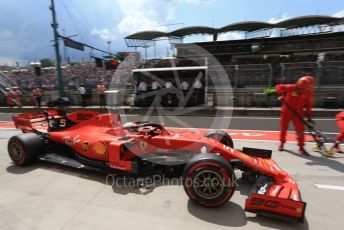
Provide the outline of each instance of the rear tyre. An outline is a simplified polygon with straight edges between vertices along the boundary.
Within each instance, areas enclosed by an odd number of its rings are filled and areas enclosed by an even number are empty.
[[[37,160],[39,155],[42,154],[44,145],[43,141],[37,134],[31,133],[25,133],[15,136],[11,137],[8,143],[8,152],[11,159],[15,165],[20,166],[25,166],[30,164],[36,161]]]
[[[232,139],[230,135],[227,133],[221,130],[215,130],[207,132],[204,136],[215,140],[223,144],[232,148],[234,148],[234,144]]]
[[[233,169],[229,163],[226,160],[219,156],[211,154],[199,154],[191,159],[189,163],[185,167],[183,175],[183,183],[184,189],[187,194],[192,201],[200,205],[207,207],[216,207],[222,205],[228,201],[232,196],[235,190],[235,178]]]

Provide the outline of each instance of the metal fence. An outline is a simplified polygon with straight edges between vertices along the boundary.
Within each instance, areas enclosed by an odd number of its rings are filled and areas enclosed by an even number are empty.
[[[208,70],[209,75],[210,83],[209,81],[210,86],[218,86],[222,83],[221,78],[226,74],[229,79],[233,88],[243,88],[247,86],[255,86],[260,87],[258,86],[264,87],[272,85],[272,72],[273,74],[272,68],[270,64],[248,64],[246,65],[223,65],[222,67],[225,72],[225,74],[220,71],[223,71],[219,69],[218,66],[209,66],[209,72]]]
[[[322,62],[303,62],[283,63],[273,66],[270,64],[257,64],[235,65],[224,65],[222,66],[231,83],[233,88],[260,87],[268,87],[280,83],[284,83],[291,84],[296,82],[301,76],[310,75],[316,78],[317,87],[328,86],[337,86],[344,87],[344,61],[324,61]],[[209,66],[209,75],[211,75],[212,82],[209,84],[215,86],[221,83],[220,77],[224,76],[223,74],[219,73],[218,66]],[[214,73],[217,72],[217,75]]]

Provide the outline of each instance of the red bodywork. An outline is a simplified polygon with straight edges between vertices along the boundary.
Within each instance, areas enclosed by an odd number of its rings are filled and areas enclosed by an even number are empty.
[[[302,221],[304,216],[305,208],[305,203],[301,201],[298,185],[286,172],[279,168],[273,159],[269,158],[253,157],[238,150],[229,147],[213,139],[204,136],[207,130],[197,129],[186,129],[170,128],[166,127],[161,130],[157,130],[157,135],[153,136],[146,134],[152,130],[148,126],[135,133],[124,128],[117,114],[101,114],[91,111],[76,111],[70,114],[66,115],[57,110],[50,110],[46,113],[25,113],[13,117],[17,129],[21,129],[25,132],[34,132],[47,130],[47,126],[46,121],[53,118],[58,120],[63,127],[67,120],[74,122],[72,126],[64,128],[59,131],[50,131],[48,137],[50,141],[67,145],[81,155],[91,159],[103,161],[107,163],[109,167],[129,172],[133,171],[133,165],[131,160],[138,155],[150,153],[158,153],[171,154],[177,152],[200,153],[200,149],[205,146],[209,153],[218,153],[229,162],[240,161],[241,167],[270,178],[273,182],[262,187],[255,193],[251,193],[249,197],[246,201],[245,208],[248,211],[258,213],[267,213],[289,217]]]

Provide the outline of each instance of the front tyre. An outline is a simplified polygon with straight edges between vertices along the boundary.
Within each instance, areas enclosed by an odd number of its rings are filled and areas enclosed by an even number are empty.
[[[184,170],[183,179],[183,185],[186,192],[190,199],[196,203],[203,206],[210,207],[216,207],[221,205],[227,202],[232,196],[235,190],[235,185],[234,181],[235,179],[234,172],[230,164],[221,157],[216,155],[210,154],[199,154],[199,155],[190,160],[190,162],[186,166]]]
[[[43,141],[37,134],[31,133],[25,133],[15,136],[11,137],[8,143],[8,152],[11,159],[15,165],[20,166],[25,166],[30,164],[36,161],[39,155],[43,152],[43,148],[44,146]]]

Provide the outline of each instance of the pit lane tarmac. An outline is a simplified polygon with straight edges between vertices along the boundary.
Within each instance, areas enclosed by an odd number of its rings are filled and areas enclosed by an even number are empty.
[[[288,152],[277,152],[278,142],[237,140],[234,141],[236,148],[240,149],[244,146],[271,149],[273,150],[273,157],[281,167],[293,177],[299,185],[303,199],[307,204],[305,223],[299,224],[288,223],[247,213],[243,210],[245,199],[252,185],[239,181],[239,187],[230,201],[222,207],[209,209],[198,206],[190,202],[181,185],[169,185],[138,189],[112,186],[106,183],[106,175],[98,173],[73,169],[43,162],[28,167],[20,168],[13,165],[7,154],[7,142],[9,137],[19,132],[0,128],[0,229],[132,229],[136,228],[145,229],[224,229],[240,227],[242,229],[342,229],[344,222],[342,213],[344,191],[317,188],[315,184],[338,186],[344,186],[344,156],[338,156],[334,159],[327,159],[315,153],[310,157],[303,157],[297,153],[297,147],[294,142],[286,145]],[[306,146],[310,150],[311,144]]]

